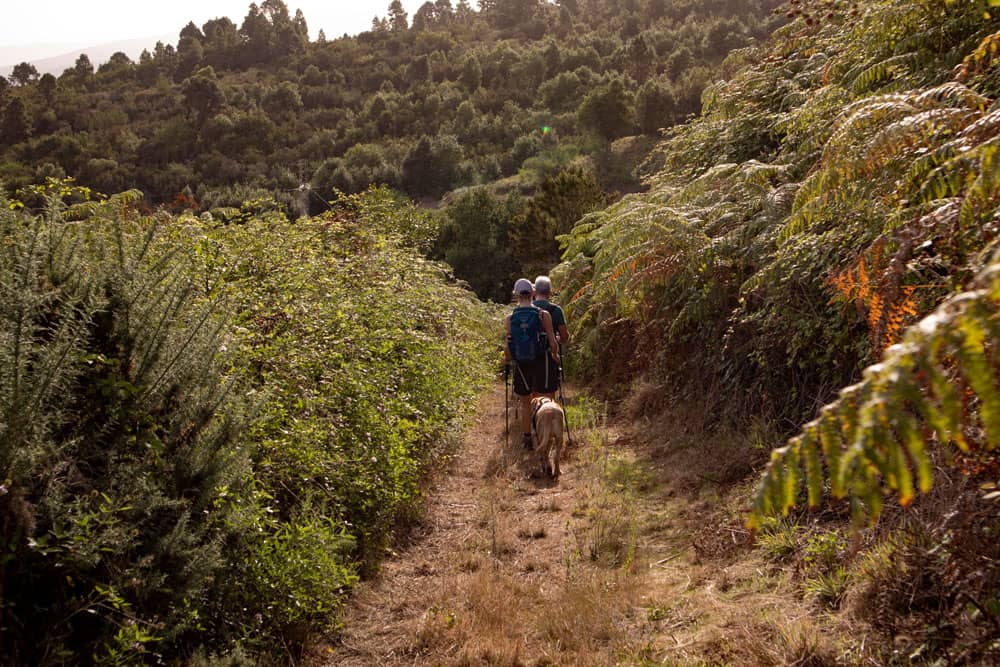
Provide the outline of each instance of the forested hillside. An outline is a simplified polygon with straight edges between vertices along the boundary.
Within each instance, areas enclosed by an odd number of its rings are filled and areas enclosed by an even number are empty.
[[[279,0],[252,5],[242,22],[224,17],[182,28],[177,44],[156,44],[134,62],[118,53],[106,63],[91,63],[84,57],[59,77],[40,76],[26,63],[0,84],[0,178],[10,195],[24,185],[67,176],[106,194],[137,187],[149,205],[214,212],[221,219],[247,200],[269,195],[283,204],[289,216],[324,211],[335,189],[352,194],[380,183],[432,202],[455,188],[505,181],[501,191],[526,193],[573,165],[588,173],[582,187],[610,193],[640,187],[632,172],[658,131],[699,111],[702,91],[729,50],[767,36],[780,17],[770,13],[777,0],[691,2],[586,0],[551,4],[528,0],[485,1],[477,12],[467,2],[429,1],[410,18],[397,2],[363,34],[309,42],[306,18]],[[559,257],[555,242],[541,259],[506,257],[494,262],[452,234],[436,254],[473,255],[471,262],[452,262],[481,296],[501,300],[514,262],[553,264]],[[554,234],[567,232],[575,219],[573,207],[549,222]],[[483,277],[474,274],[485,262],[503,268]],[[492,234],[506,248],[509,222]],[[637,137],[613,149],[610,143],[625,136]],[[508,210],[520,210],[525,201],[517,199]],[[525,214],[523,227],[537,224]],[[585,212],[598,205],[584,200]]]
[[[183,191],[203,209],[241,204],[252,187],[279,194],[294,208],[292,191],[309,182],[329,200],[332,187],[355,193],[373,183],[390,185],[415,197],[438,197],[455,186],[486,182],[517,173],[528,158],[564,164],[581,152],[594,152],[594,143],[643,132],[650,134],[699,110],[702,89],[728,50],[766,36],[772,24],[768,2],[607,2],[599,0],[553,4],[519,0],[483,3],[477,12],[467,2],[429,1],[410,19],[397,2],[365,34],[309,42],[305,17],[278,0],[252,5],[241,23],[225,17],[182,28],[176,45],[156,44],[134,62],[119,53],[106,63],[91,63],[84,57],[59,77],[38,77],[29,66],[18,69],[2,92],[4,112],[0,140],[4,161],[0,173],[9,191],[45,176],[76,176],[81,184],[109,193],[137,186],[154,205],[172,201]]]
[[[632,404],[648,414],[700,406],[707,438],[735,424],[758,446],[746,448],[744,467],[763,464],[760,434],[793,433],[804,420],[815,418],[787,447],[775,451],[750,521],[781,560],[797,556],[825,601],[835,607],[850,588],[864,597],[859,615],[891,635],[912,633],[899,641],[911,658],[975,664],[995,659],[998,587],[995,499],[998,468],[997,300],[997,80],[1000,19],[990,3],[977,1],[849,3],[791,0],[793,20],[764,45],[736,51],[724,63],[725,79],[706,90],[702,116],[668,133],[650,161],[650,189],[588,216],[564,239],[564,262],[557,271],[590,373],[612,386],[633,391]],[[861,538],[871,551],[861,556],[842,539],[843,523],[810,528],[818,516],[801,510],[807,502],[876,526]],[[875,524],[891,492],[909,511]],[[832,557],[816,568],[816,549],[822,545]]]

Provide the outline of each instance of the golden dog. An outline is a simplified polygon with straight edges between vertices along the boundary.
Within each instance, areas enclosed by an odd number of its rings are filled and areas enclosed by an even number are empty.
[[[533,435],[543,474],[555,478],[560,476],[560,456],[563,445],[564,429],[564,412],[560,405],[552,399],[545,397],[536,397],[531,400],[533,415]]]

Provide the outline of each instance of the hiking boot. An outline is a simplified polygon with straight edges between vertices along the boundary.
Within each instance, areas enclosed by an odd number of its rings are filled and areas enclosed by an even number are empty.
[[[528,451],[533,450],[533,446],[532,435],[529,433],[523,433],[522,438],[523,448]]]

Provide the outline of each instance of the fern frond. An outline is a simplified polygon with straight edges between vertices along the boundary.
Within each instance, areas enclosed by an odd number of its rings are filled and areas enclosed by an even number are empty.
[[[822,450],[834,499],[851,496],[854,518],[876,520],[886,493],[894,491],[903,505],[910,503],[918,489],[925,493],[931,488],[932,476],[928,445],[945,446],[948,442],[963,449],[980,447],[990,452],[1000,446],[1000,394],[992,352],[1000,342],[1000,253],[980,275],[977,289],[952,297],[916,325],[906,330],[901,343],[888,348],[883,362],[866,369],[862,382],[843,391],[839,400],[823,408],[820,419],[803,427],[803,432],[786,447],[775,451],[759,488],[748,525],[755,528],[766,515],[787,510],[798,501],[791,496],[789,481],[803,465],[797,457],[805,456],[807,472],[815,475],[815,463],[808,460]],[[978,423],[983,431],[974,441],[968,441],[967,424]],[[926,427],[935,435],[931,441],[923,437]],[[961,400],[961,392],[968,392],[975,401]]]

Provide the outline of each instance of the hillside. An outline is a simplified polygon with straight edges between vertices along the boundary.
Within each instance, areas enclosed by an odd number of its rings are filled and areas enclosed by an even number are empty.
[[[81,54],[85,54],[91,62],[104,63],[117,53],[123,53],[136,60],[144,49],[159,39],[165,39],[165,35],[158,37],[124,40],[95,44],[40,45],[36,47],[0,47],[0,61],[7,64],[0,66],[0,76],[10,77],[16,65],[25,61],[33,65],[40,75],[49,74],[58,76],[75,64]],[[21,58],[14,57],[12,53],[17,53]]]
[[[290,216],[325,211],[336,190],[353,194],[380,183],[432,202],[453,189],[504,181],[506,190],[529,193],[544,180],[575,164],[594,174],[606,193],[639,187],[632,171],[651,139],[633,139],[630,150],[612,149],[612,141],[631,135],[649,136],[699,110],[702,90],[728,51],[766,36],[779,19],[769,12],[778,0],[690,2],[568,2],[561,5],[518,0],[483,4],[481,11],[445,0],[422,7],[412,18],[396,5],[365,34],[309,42],[306,17],[275,1],[252,7],[241,23],[224,18],[182,28],[177,45],[159,43],[134,62],[122,53],[101,64],[84,58],[55,79],[30,73],[1,90],[0,177],[10,195],[23,186],[65,176],[104,193],[138,187],[149,205],[215,212],[217,219],[249,199],[267,196],[281,202]],[[504,299],[495,285],[507,282],[509,267],[483,285],[472,281],[480,296]],[[569,231],[567,219],[556,232]]]

